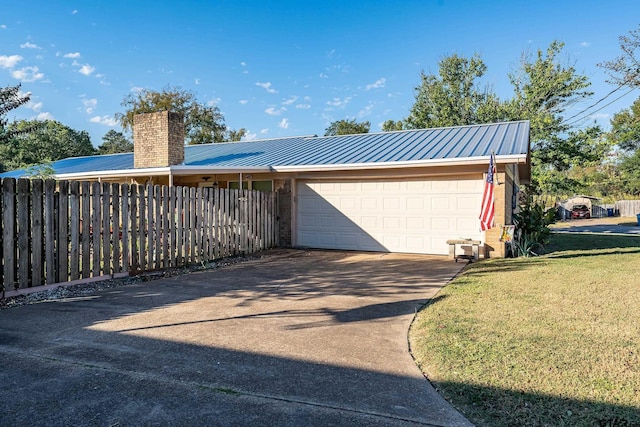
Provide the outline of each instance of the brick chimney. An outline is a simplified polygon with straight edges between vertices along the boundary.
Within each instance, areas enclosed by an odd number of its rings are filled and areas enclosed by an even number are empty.
[[[184,123],[183,116],[177,112],[163,111],[161,112],[139,114],[134,116],[133,134],[134,138],[134,168],[165,167],[180,164],[184,161]]]

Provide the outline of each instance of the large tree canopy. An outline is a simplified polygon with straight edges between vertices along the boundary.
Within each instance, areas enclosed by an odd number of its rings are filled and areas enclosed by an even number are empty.
[[[416,88],[415,102],[408,117],[400,121],[387,120],[382,126],[385,131],[407,128],[424,128],[475,124],[514,120],[530,120],[533,163],[533,186],[545,191],[544,182],[553,176],[558,177],[557,182],[563,181],[556,172],[563,172],[577,165],[588,165],[602,160],[609,146],[607,141],[601,137],[600,127],[593,126],[582,129],[575,128],[565,121],[567,111],[573,106],[592,95],[588,88],[590,84],[587,77],[579,74],[572,65],[567,64],[560,59],[564,43],[553,41],[546,50],[538,50],[535,55],[523,55],[519,69],[508,76],[514,90],[512,98],[502,100],[487,86],[480,82],[488,68],[477,54],[470,58],[453,55],[443,58],[439,63],[438,75],[421,73],[421,85]]]
[[[160,91],[145,89],[138,92],[127,94],[120,105],[126,108],[126,112],[115,114],[124,130],[132,130],[133,119],[136,114],[164,111],[173,111],[183,114],[185,121],[186,143],[191,144],[199,144],[239,140],[245,133],[244,128],[237,131],[229,130],[224,122],[224,117],[217,106],[209,106],[198,102],[194,93],[179,87],[166,86]]]
[[[8,122],[5,115],[10,111],[15,109],[29,101],[30,97],[29,93],[25,94],[20,92],[20,85],[15,86],[9,86],[4,88],[0,88],[0,143],[5,143],[12,137],[7,128]]]
[[[325,130],[325,136],[348,135],[353,134],[357,134],[368,133],[371,125],[369,121],[359,123],[354,119],[342,119],[344,120],[333,121]]]
[[[409,115],[403,122],[403,126],[410,129],[452,126],[492,122],[501,119],[500,104],[496,96],[486,88],[478,88],[478,81],[486,71],[486,66],[479,56],[475,55],[471,58],[466,58],[455,54],[444,58],[439,63],[439,70],[438,75],[420,73],[421,83],[416,89],[415,102],[410,111]],[[395,122],[389,121],[383,128],[391,129],[399,127]]]
[[[104,154],[110,154],[132,152],[134,151],[134,145],[122,132],[118,132],[112,129],[105,134],[102,139],[103,143],[97,148],[97,153],[101,155]]]
[[[610,139],[621,148],[628,151],[640,150],[640,97],[632,105],[629,109],[625,109],[614,115],[611,121],[611,130],[609,134]]]
[[[8,129],[16,135],[0,147],[0,156],[4,161],[4,167],[8,170],[23,168],[33,165],[56,161],[67,157],[88,156],[95,154],[95,150],[91,142],[89,135],[86,131],[76,131],[54,120],[40,121],[27,121],[23,120],[9,124]],[[27,128],[29,132],[24,132]]]
[[[619,86],[640,87],[640,24],[638,29],[630,31],[628,35],[624,35],[619,37],[620,46],[622,53],[613,60],[597,64],[606,69],[610,77],[609,82]]]

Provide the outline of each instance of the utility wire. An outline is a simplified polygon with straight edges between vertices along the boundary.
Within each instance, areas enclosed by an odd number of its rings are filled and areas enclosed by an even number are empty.
[[[566,122],[576,117],[581,115],[590,109],[594,107],[606,99],[614,93],[624,87],[624,85],[620,85],[611,91],[606,95],[593,104],[585,108],[581,111],[568,118],[564,120]]]
[[[590,112],[582,117],[579,117],[579,118],[568,123],[563,123],[567,126],[573,125],[573,124],[585,119],[588,116],[602,110],[603,109],[627,95],[636,89],[637,88],[631,88],[630,90],[606,104],[596,110]],[[584,113],[587,110],[585,109],[580,114]],[[570,119],[577,116],[573,115]]]

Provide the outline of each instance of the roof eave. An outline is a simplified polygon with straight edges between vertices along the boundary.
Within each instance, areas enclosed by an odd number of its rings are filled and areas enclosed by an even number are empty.
[[[145,168],[84,172],[61,174],[55,174],[55,179],[67,179],[71,180],[128,177],[162,176],[171,175],[196,175],[210,173],[217,171],[221,173],[248,173],[271,172],[272,168],[267,166],[253,167],[235,167],[192,166],[178,165],[176,166],[153,168]]]
[[[436,159],[412,161],[359,163],[353,164],[300,165],[264,166],[249,166],[245,167],[231,166],[195,166],[181,165],[166,167],[84,172],[64,174],[56,174],[56,179],[73,179],[71,180],[122,177],[132,177],[170,175],[197,175],[211,173],[238,173],[299,172],[342,171],[351,170],[376,169],[411,168],[449,166],[486,165],[489,161],[489,156],[472,157],[447,159]],[[527,154],[519,154],[517,155],[502,155],[494,157],[497,164],[527,164]]]
[[[450,159],[436,159],[412,161],[386,162],[347,164],[306,165],[297,165],[291,166],[285,165],[272,167],[274,172],[309,172],[332,171],[357,170],[366,169],[389,169],[402,167],[403,168],[409,167],[414,168],[427,167],[450,166],[487,165],[491,156],[483,156],[479,157],[456,158]],[[520,154],[518,155],[503,155],[495,157],[497,164],[527,164],[527,154]]]

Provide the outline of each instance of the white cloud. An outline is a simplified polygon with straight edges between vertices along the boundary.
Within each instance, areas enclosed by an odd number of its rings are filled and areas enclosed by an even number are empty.
[[[221,98],[219,97],[217,98],[207,101],[206,105],[210,107],[213,107],[221,103]]]
[[[95,67],[91,66],[88,64],[84,64],[78,71],[82,74],[86,76],[90,76],[95,70]]]
[[[279,109],[277,109],[274,107],[270,107],[266,109],[265,112],[266,113],[270,115],[279,115],[284,111],[286,111],[286,108],[283,107]]]
[[[23,82],[33,82],[44,78],[44,73],[39,72],[39,68],[36,66],[31,66],[27,67],[23,67],[22,69],[12,71],[11,74],[14,78],[22,81]]]
[[[361,110],[358,112],[357,116],[360,118],[362,118],[371,114],[375,103],[371,102]]]
[[[280,128],[287,129],[289,125],[289,122],[287,118],[283,118],[279,123],[278,125]]]
[[[597,120],[610,119],[611,115],[607,113],[598,113],[588,116],[592,119]]]
[[[246,141],[250,141],[256,139],[257,135],[256,133],[247,132],[243,138],[242,139]]]
[[[194,81],[195,86],[196,85],[199,85],[200,83],[200,79],[196,78]]]
[[[19,55],[12,55],[8,56],[4,55],[0,55],[0,68],[12,68],[19,62],[23,59],[23,57]]]
[[[24,43],[20,45],[20,48],[39,49],[42,49],[38,45],[31,43],[27,41],[27,42]]]
[[[37,120],[43,121],[46,120],[54,120],[54,118],[52,114],[48,112],[41,112],[34,118]]]
[[[336,97],[332,100],[327,102],[326,104],[332,107],[341,108],[345,108],[352,98],[353,97],[346,97],[343,99],[341,99],[337,97]]]
[[[279,92],[271,87],[273,85],[269,82],[263,82],[265,83],[260,82],[256,82],[256,85],[261,87],[265,89],[268,93],[272,93],[274,94]]]
[[[8,27],[4,24],[2,24],[1,26],[0,24],[0,29],[5,29]]]
[[[79,13],[77,9],[75,9],[70,13],[73,15],[77,14]]]
[[[131,87],[131,91],[135,93],[139,93],[143,91],[145,89],[142,87],[136,86],[132,86],[134,87]]]
[[[293,96],[288,99],[284,100],[282,103],[284,105],[290,105],[294,103],[298,98],[298,96]]]
[[[368,92],[368,90],[377,88],[381,88],[385,86],[386,80],[385,78],[381,78],[377,80],[372,84],[365,85],[367,86],[365,88]]]
[[[82,55],[78,52],[71,52],[63,55],[64,58],[80,58],[81,56]]]
[[[96,116],[92,117],[89,121],[93,123],[96,123],[111,127],[115,127],[118,123],[113,117],[105,115],[106,116]]]
[[[246,105],[248,102],[248,100],[242,99],[244,100],[240,100],[239,103],[243,105]]]
[[[588,47],[592,44],[589,42],[583,41],[585,42],[580,43],[580,46],[583,47]]]
[[[241,66],[246,67],[247,66],[246,62],[242,61],[240,64]]]
[[[311,107],[311,105],[309,104],[297,104],[295,107],[295,108],[300,109],[310,109]]]
[[[88,114],[94,113],[93,112],[98,103],[97,99],[93,98],[91,99],[83,99],[83,104],[85,108],[85,112]]]
[[[269,129],[268,128],[264,128],[260,130],[260,134],[264,135],[268,133],[269,131]]]
[[[43,105],[43,103],[41,102],[37,102],[29,101],[25,106],[36,112],[38,112],[42,109]]]
[[[329,77],[328,75],[324,73],[320,73],[319,77],[325,79]]]

